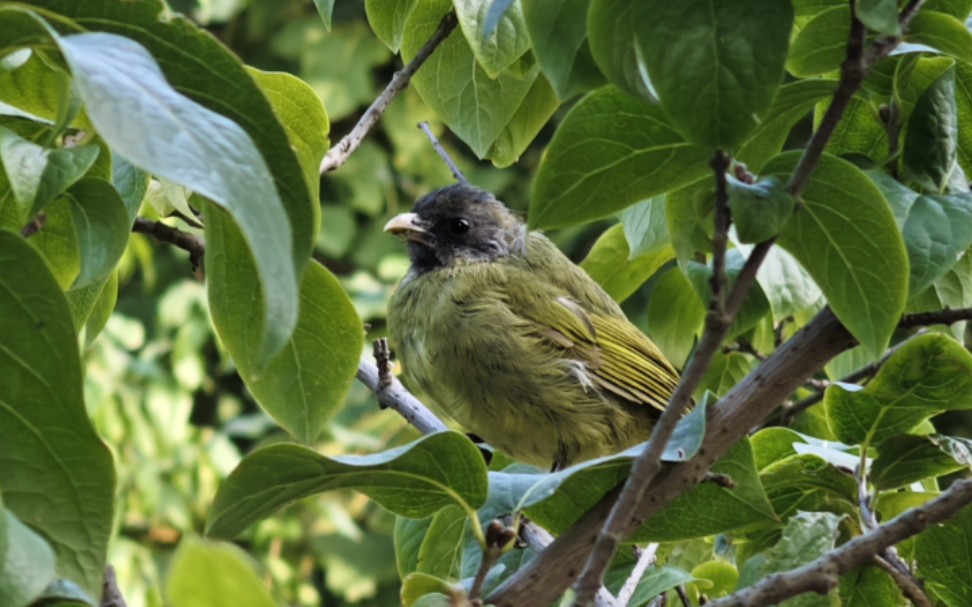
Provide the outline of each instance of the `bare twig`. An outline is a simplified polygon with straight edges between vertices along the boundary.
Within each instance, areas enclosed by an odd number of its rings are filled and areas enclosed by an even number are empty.
[[[683,585],[678,585],[675,589],[677,594],[679,597],[683,607],[693,607],[693,603],[689,598]]]
[[[933,604],[917,580],[910,573],[902,572],[899,567],[895,566],[880,556],[875,556],[874,559],[875,564],[887,572],[909,600],[917,607],[933,607]]]
[[[119,589],[114,568],[109,564],[105,570],[105,574],[102,591],[102,595],[100,603],[100,607],[128,607]]]
[[[937,311],[917,313],[904,315],[899,324],[899,328],[909,328],[939,324],[951,324],[962,321],[972,320],[972,308],[946,309]]]
[[[972,478],[956,482],[938,497],[921,506],[907,511],[886,524],[855,538],[809,564],[791,571],[772,575],[733,595],[713,602],[709,607],[752,607],[775,604],[790,597],[812,591],[824,595],[838,584],[840,575],[849,570],[867,563],[877,554],[889,547],[920,532],[932,524],[948,519],[960,509],[972,502]]]
[[[41,230],[47,222],[47,215],[44,213],[40,213],[36,216],[23,227],[20,234],[25,238],[29,238]]]
[[[655,563],[657,551],[659,546],[657,543],[651,543],[640,551],[637,562],[619,592],[617,598],[620,607],[626,607],[630,602],[638,585],[646,570]]]
[[[716,183],[716,210],[715,233],[713,237],[713,273],[711,282],[712,292],[709,312],[702,340],[662,415],[656,423],[646,447],[633,462],[631,472],[598,537],[582,572],[575,585],[574,607],[585,607],[591,604],[603,581],[603,577],[625,535],[624,528],[633,517],[649,486],[661,468],[661,455],[684,411],[690,403],[692,394],[703,378],[713,357],[720,347],[727,333],[736,309],[726,309],[724,288],[727,284],[724,258],[729,226],[728,194],[726,184],[726,172],[730,164],[730,157],[719,149],[713,158],[712,165]]]
[[[344,164],[350,156],[361,144],[364,139],[380,118],[390,104],[408,85],[412,77],[441,43],[448,38],[457,25],[457,20],[454,12],[450,12],[444,16],[433,34],[408,65],[395,73],[385,88],[364,113],[351,131],[346,135],[327,153],[320,166],[320,174],[335,170]]]
[[[443,431],[448,429],[425,405],[404,388],[398,380],[392,377],[386,386],[382,386],[381,378],[378,367],[367,356],[363,356],[359,363],[357,375],[358,379],[375,394],[380,404],[397,412],[409,423],[425,434]]]
[[[198,237],[158,221],[149,220],[138,216],[133,225],[132,231],[150,236],[161,242],[171,244],[188,252],[191,263],[194,271],[198,270],[201,265],[205,250],[205,242]]]
[[[442,146],[440,142],[431,129],[428,122],[424,121],[417,125],[425,134],[432,144],[434,149],[449,168],[456,180],[461,183],[469,183],[465,176]]]
[[[878,360],[863,366],[839,380],[839,383],[852,384],[871,377],[875,375],[885,363],[905,345],[920,335],[926,334],[928,330],[923,328],[891,348]],[[824,392],[820,391],[781,410],[778,419],[778,423],[785,423],[815,404],[821,401],[824,397]],[[951,310],[944,310],[936,313],[930,313],[930,324],[939,324],[934,318],[939,318],[943,315],[957,311]],[[964,310],[967,319],[972,319],[972,308]],[[908,315],[902,319],[898,326],[903,328]]]

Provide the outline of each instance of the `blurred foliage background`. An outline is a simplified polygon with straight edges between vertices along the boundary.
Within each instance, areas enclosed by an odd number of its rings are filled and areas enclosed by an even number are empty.
[[[194,278],[185,253],[134,233],[120,269],[119,303],[103,334],[86,349],[86,399],[101,434],[116,450],[119,487],[117,535],[109,555],[129,607],[161,607],[162,572],[180,537],[202,533],[206,512],[220,482],[249,449],[288,438],[252,400],[217,342],[207,315],[204,283]],[[427,192],[454,179],[416,124],[434,117],[411,88],[393,103],[372,135],[341,169],[322,178],[323,229],[314,255],[340,278],[372,336],[384,335],[385,306],[391,290],[409,264],[402,244],[382,232],[383,222]],[[190,16],[253,67],[294,73],[312,86],[328,109],[333,142],[348,131],[402,63],[370,31],[363,0],[337,1],[329,32],[309,0],[168,0],[173,11]],[[392,542],[394,517],[358,493],[331,492],[296,504],[251,529],[240,539],[261,564],[279,595],[291,605],[396,605],[399,587]],[[412,440],[418,436],[393,412],[380,410],[371,392],[355,382],[345,405],[317,446],[325,454],[370,453]],[[526,210],[530,181],[542,148],[552,135],[555,117],[514,167],[501,170],[475,159],[465,146],[432,122],[445,147],[472,183],[493,191],[515,209]],[[604,223],[554,235],[556,242],[579,261]],[[180,195],[171,188],[153,193],[154,199]],[[644,309],[644,299],[634,296],[631,310]]]

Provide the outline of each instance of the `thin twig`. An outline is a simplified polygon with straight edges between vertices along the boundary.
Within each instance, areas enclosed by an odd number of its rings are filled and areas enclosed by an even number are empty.
[[[693,607],[692,601],[689,598],[683,585],[681,584],[675,587],[676,592],[679,597],[683,607]]]
[[[887,572],[909,600],[917,607],[933,607],[932,603],[920,584],[916,581],[912,575],[903,573],[902,571],[880,556],[875,556],[874,559],[875,564]]]
[[[652,543],[641,550],[634,567],[617,595],[617,600],[620,607],[626,607],[630,602],[638,585],[646,570],[655,563],[657,552],[659,545],[658,543]]]
[[[203,239],[158,221],[154,221],[137,216],[132,229],[133,232],[140,233],[151,236],[161,242],[168,243],[189,252],[191,263],[194,271],[198,270],[201,266],[205,251],[205,243]]]
[[[117,580],[114,568],[109,564],[105,570],[105,575],[102,590],[102,595],[100,603],[100,607],[127,607],[126,602],[118,587]]]
[[[589,555],[583,571],[574,586],[575,594],[572,607],[585,607],[591,604],[603,580],[604,575],[625,535],[623,530],[637,510],[646,490],[661,468],[661,455],[683,413],[690,403],[692,394],[703,378],[713,357],[727,334],[734,311],[724,308],[724,288],[726,284],[724,257],[729,228],[728,199],[725,174],[730,164],[729,156],[719,149],[713,158],[712,166],[717,186],[715,202],[716,210],[715,233],[713,237],[713,258],[712,295],[704,333],[701,342],[664,411],[655,425],[646,447],[633,462],[631,471]]]
[[[454,12],[450,12],[444,16],[433,34],[408,65],[395,73],[385,88],[364,113],[351,131],[346,135],[327,153],[320,166],[320,174],[332,171],[344,164],[350,156],[359,146],[384,113],[390,104],[409,84],[412,77],[441,43],[446,40],[456,27],[457,19]]]
[[[920,532],[931,525],[952,517],[958,510],[972,502],[972,478],[956,482],[938,497],[920,506],[907,511],[886,524],[855,538],[807,565],[787,572],[772,575],[749,587],[728,597],[710,603],[710,607],[752,607],[775,604],[793,596],[812,591],[825,595],[839,583],[839,576],[849,570],[867,563],[877,554],[889,547]]]
[[[423,121],[417,125],[425,134],[432,144],[434,149],[449,168],[456,180],[461,183],[469,183],[465,176],[442,146],[440,142],[431,129],[427,121]]]
[[[447,430],[446,425],[440,420],[420,401],[407,391],[397,379],[392,377],[386,386],[382,386],[382,382],[378,367],[365,355],[360,360],[357,374],[357,378],[374,393],[380,404],[395,411],[424,435]]]
[[[942,310],[938,311],[907,314],[903,316],[899,324],[899,328],[909,328],[939,324],[951,324],[962,321],[972,320],[972,308],[947,309],[947,308]]]
[[[923,328],[906,339],[896,344],[882,355],[880,359],[863,366],[839,380],[838,383],[855,384],[876,374],[885,363],[903,347],[917,337],[925,334],[929,331]],[[825,393],[820,391],[788,407],[782,408],[776,423],[784,424],[813,405],[823,400]],[[967,319],[972,318],[972,308],[964,310]],[[907,316],[898,324],[902,329]],[[936,314],[955,311],[943,310]]]

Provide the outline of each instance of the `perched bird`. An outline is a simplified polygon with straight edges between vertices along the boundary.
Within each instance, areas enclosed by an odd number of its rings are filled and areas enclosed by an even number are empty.
[[[619,306],[586,274],[540,233],[532,232],[492,194],[467,184],[442,187],[419,200],[411,211],[389,220],[384,231],[406,238],[412,265],[391,299],[388,316],[389,342],[401,361],[406,382],[424,391],[432,400],[431,406],[516,460],[559,469],[576,462],[617,452],[647,439],[659,412],[665,407],[680,378],[676,370],[649,339],[627,320]]]

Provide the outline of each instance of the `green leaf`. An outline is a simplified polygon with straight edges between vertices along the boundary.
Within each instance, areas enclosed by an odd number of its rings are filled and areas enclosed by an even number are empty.
[[[805,206],[791,218],[781,234],[779,243],[793,255],[815,280],[836,315],[865,348],[878,355],[884,350],[904,308],[907,291],[907,258],[904,245],[887,202],[879,190],[860,169],[846,161],[824,154],[802,197]],[[781,154],[765,168],[764,172],[784,176],[796,164],[799,152]]]
[[[769,239],[778,234],[793,212],[795,201],[791,195],[784,190],[781,181],[774,177],[769,177],[752,184],[745,183],[729,176],[729,205],[738,238],[745,243],[758,243]]]
[[[906,41],[924,44],[967,63],[972,62],[972,35],[961,20],[951,15],[933,11],[924,7],[914,17],[910,23],[905,37]]]
[[[956,79],[956,105],[959,116],[959,124],[957,158],[960,166],[966,175],[972,174],[972,65],[957,61],[955,65]]]
[[[219,489],[207,522],[207,535],[218,537],[233,537],[258,520],[267,516],[284,504],[328,490],[346,488],[359,490],[396,514],[412,517],[428,516],[446,505],[457,504],[468,511],[481,506],[487,495],[486,468],[478,448],[463,435],[453,432],[442,432],[426,436],[405,446],[368,456],[325,457],[310,449],[292,444],[277,444],[259,449],[246,456]]]
[[[85,334],[85,345],[89,346],[107,324],[114,311],[117,302],[119,289],[118,272],[112,272],[104,283],[97,299],[87,316],[87,320],[84,326]]]
[[[746,355],[739,353],[724,354],[718,351],[714,357],[703,379],[696,390],[696,394],[710,391],[718,397],[724,395],[755,368],[755,364]]]
[[[405,32],[405,25],[411,13],[417,4],[419,0],[365,0],[365,8],[368,21],[378,38],[393,52],[399,52]]]
[[[972,466],[972,440],[963,438],[940,435],[917,436],[904,434],[890,438],[881,444],[878,457],[874,460],[870,472],[870,480],[879,490],[896,489],[929,478],[935,478]]]
[[[813,109],[817,102],[830,96],[836,88],[837,81],[825,79],[807,79],[785,84],[780,87],[772,105],[761,123],[735,154],[737,159],[747,164],[750,170],[760,171],[767,162],[780,153],[792,129]]]
[[[294,248],[289,220],[275,188],[272,175],[250,136],[235,123],[183,96],[169,85],[151,55],[136,42],[113,34],[87,33],[60,38],[59,44],[69,63],[92,120],[101,136],[129,161],[167,179],[177,182],[222,205],[231,212],[245,234],[257,266],[257,281],[260,285],[265,305],[261,315],[253,320],[259,335],[250,354],[259,366],[280,351],[293,331],[297,320],[297,271],[301,264],[291,256]],[[168,146],[175,146],[180,153],[172,153]],[[144,95],[145,90],[154,91],[151,96]]]
[[[694,576],[678,568],[669,566],[653,566],[646,570],[638,582],[627,604],[630,607],[638,607],[646,605],[660,595],[678,586],[691,583],[696,580]],[[629,577],[634,565],[622,567],[614,567],[606,573],[605,585],[612,589],[619,588]]]
[[[328,148],[328,135],[330,127],[327,113],[319,97],[309,85],[293,75],[281,72],[264,72],[248,66],[247,71],[264,92],[271,103],[276,117],[285,130],[300,163],[308,189],[315,199],[319,197],[320,181],[319,166]],[[315,0],[320,8],[320,0]],[[334,0],[323,0],[327,3]]]
[[[787,571],[809,563],[822,556],[834,548],[838,533],[838,526],[842,517],[829,513],[819,512],[800,512],[789,519],[781,538],[771,549],[749,559],[742,569],[737,589],[743,589],[774,573]],[[821,596],[814,593],[807,593],[778,603],[780,607],[838,606],[836,595]]]
[[[844,574],[840,577],[839,592],[843,607],[871,607],[887,605],[902,605],[906,603],[897,585],[888,573],[874,566],[864,566]]]
[[[937,12],[949,14],[963,21],[967,18],[972,10],[972,0],[927,0],[922,7],[922,12]]]
[[[464,540],[468,533],[466,528],[469,521],[467,513],[457,506],[447,506],[435,514],[432,519],[418,553],[417,571],[445,579],[458,579],[462,562],[462,551]]]
[[[786,63],[786,69],[795,76],[800,77],[818,76],[838,69],[846,56],[846,48],[850,30],[850,9],[848,4],[831,7],[817,14],[796,33],[792,41]]]
[[[899,36],[901,31],[898,14],[898,0],[862,0],[855,6],[855,13],[858,19],[867,27],[876,32],[893,36]]]
[[[734,337],[752,328],[764,316],[770,311],[770,304],[760,285],[756,284],[749,289],[741,307],[730,328],[729,337]],[[712,267],[692,260],[685,264],[685,274],[705,308],[708,309],[711,299],[711,285]],[[726,254],[725,259],[726,271],[730,286],[734,285],[747,260],[738,249],[730,249]]]
[[[840,514],[852,514],[857,504],[857,484],[853,475],[841,470],[818,455],[805,453],[786,456],[766,466],[760,473],[760,479],[776,514],[785,520],[799,511],[828,511]]]
[[[444,41],[413,79],[412,83],[424,101],[480,158],[489,157],[502,166],[512,163],[520,154],[559,105],[552,90],[540,74],[540,67],[528,55],[493,78],[484,70],[464,37],[453,34]],[[418,4],[409,17],[402,46],[403,60],[410,61],[428,39],[452,4],[446,0],[433,0]]]
[[[6,607],[26,607],[43,594],[44,590],[55,580],[55,553],[44,539],[25,525],[14,515],[0,506],[0,533],[5,532],[6,543],[0,545],[4,549],[0,556],[0,603]]]
[[[826,151],[832,155],[851,157],[856,155],[864,157],[876,164],[883,163],[889,156],[889,138],[886,125],[880,117],[878,105],[859,96],[854,96],[849,102],[842,117],[827,144]],[[817,104],[814,120],[814,129],[818,128],[830,103],[828,99]]]
[[[60,199],[53,203],[45,210],[46,220],[43,228],[29,239],[29,244],[43,255],[48,266],[62,290],[66,290],[73,284],[81,269],[81,259],[79,245],[71,211],[66,200]]]
[[[916,537],[915,546],[918,566],[927,588],[936,595],[950,607],[962,607],[972,604],[972,556],[968,548],[972,543],[972,507],[967,506],[950,520],[930,527]]]
[[[642,201],[625,209],[617,215],[623,226],[625,239],[630,249],[630,260],[645,253],[655,252],[668,246],[670,242],[666,213],[666,203],[665,196]]]
[[[533,52],[540,64],[542,72],[550,82],[560,100],[567,100],[575,95],[601,86],[605,81],[594,61],[587,40],[587,17],[591,0],[556,0],[547,2],[525,2],[522,7],[523,15],[532,45]]]
[[[953,267],[972,244],[972,194],[934,195],[920,195],[881,172],[871,172],[870,177],[883,191],[901,228],[909,259],[910,272],[909,281],[909,296],[915,297],[947,273]]]
[[[259,317],[263,295],[251,278],[255,269],[244,240],[232,220],[219,210],[207,205],[205,212],[207,240],[206,273],[213,323],[222,342],[233,355],[241,376],[261,407],[283,427],[301,442],[310,443],[320,434],[350,388],[361,352],[363,336],[362,324],[345,292],[335,277],[321,265],[312,261],[305,269],[300,283],[299,314],[296,329],[283,348],[261,367],[255,356],[258,336],[253,329],[253,317]]]
[[[334,0],[314,0],[315,7],[316,7],[324,25],[327,30],[331,30],[332,17],[334,4]]]
[[[33,0],[30,4],[71,18],[88,31],[109,31],[123,35],[143,45],[158,63],[171,87],[212,111],[220,113],[244,129],[265,159],[290,222],[295,267],[299,271],[308,258],[317,229],[318,200],[311,196],[301,175],[301,169],[284,129],[276,119],[268,100],[246,72],[241,62],[219,40],[184,17],[172,14],[161,0],[145,0],[138,2],[77,2],[73,0]],[[130,136],[144,143],[153,142],[152,151],[187,158],[180,144],[181,155],[171,154],[167,142],[171,132],[158,141],[140,136],[137,129]],[[221,159],[222,163],[232,164],[235,154]],[[267,208],[269,199],[262,199],[259,204]],[[140,164],[136,158],[123,154],[135,164]],[[117,145],[111,144],[116,153],[122,151]],[[228,179],[234,173],[221,173]]]
[[[663,107],[675,128],[690,141],[704,147],[730,148],[743,141],[756,127],[769,108],[782,79],[793,15],[791,3],[774,0],[751,0],[741,3],[710,0],[685,0],[675,3],[664,0],[641,0],[632,13],[637,43]]]
[[[660,108],[643,103],[612,87],[607,87],[584,97],[568,114],[554,136],[541,163],[533,189],[529,218],[531,228],[548,228],[568,226],[607,216],[644,199],[677,189],[693,182],[710,172],[707,162],[709,153],[686,143],[669,124]]]
[[[669,246],[631,258],[625,236],[623,226],[619,224],[611,227],[601,235],[594,244],[588,255],[580,265],[589,275],[603,287],[606,292],[619,302],[624,301],[665,264],[674,257],[674,252]]]
[[[757,469],[761,473],[770,465],[789,456],[797,454],[793,446],[796,442],[806,444],[806,439],[798,433],[787,428],[777,427],[769,427],[760,430],[750,437]]]
[[[689,260],[698,259],[697,253],[709,255],[712,249],[711,239],[714,226],[714,191],[710,180],[701,180],[666,195],[666,208],[665,213],[668,226],[669,237],[676,252],[679,264],[683,269]]]
[[[48,149],[27,140],[6,128],[0,126],[0,157],[15,199],[20,207],[20,219],[25,223],[44,208],[87,172],[99,154],[99,148],[94,145],[85,145],[74,148]]]
[[[631,95],[655,103],[657,99],[647,74],[643,58],[636,46],[636,34],[633,16],[636,12],[636,5],[627,0],[591,0],[587,25],[590,46],[593,59],[609,82]]]
[[[678,268],[672,268],[660,277],[652,292],[647,311],[647,333],[670,361],[677,366],[681,367],[691,353],[697,332],[701,329],[706,313],[705,307],[684,275]]]
[[[493,2],[489,0],[456,0],[454,4],[460,27],[479,64],[490,78],[495,78],[502,72],[511,66],[530,49],[530,40],[520,3],[515,3],[505,10],[490,31],[485,30],[488,23],[487,15]]]
[[[908,432],[926,419],[944,411],[968,409],[972,408],[972,357],[960,344],[942,334],[931,333],[913,338],[893,355],[882,367],[874,379],[863,389],[852,392],[838,385],[827,388],[824,401],[831,426],[839,440],[847,444],[878,444],[892,436]]]
[[[957,157],[958,118],[955,89],[955,69],[948,69],[928,87],[918,100],[910,116],[903,151],[903,161],[906,175],[924,188],[936,194],[942,191],[952,173]]]
[[[92,429],[83,401],[81,366],[73,322],[63,294],[39,255],[18,235],[0,230],[0,266],[18,268],[18,272],[0,272],[0,376],[5,380],[0,386],[0,481],[6,507],[26,524],[44,535],[57,554],[57,574],[77,583],[91,596],[99,596],[114,510],[115,479],[111,454]]]
[[[127,213],[128,225],[133,224],[148,190],[151,179],[149,174],[131,164],[123,158],[116,156],[113,160],[112,182],[121,197]]]
[[[58,119],[63,94],[67,92],[70,84],[68,74],[52,66],[40,50],[34,48],[31,53],[30,57],[23,65],[11,70],[0,70],[0,101],[39,119],[52,123]],[[69,126],[85,130],[91,129],[91,125],[84,113],[79,112]],[[26,17],[22,14],[16,18],[16,22],[7,24],[0,27],[22,27],[26,29],[40,26],[37,21],[30,19],[30,25],[22,21]],[[0,11],[0,23],[12,16],[13,12]],[[44,38],[50,35],[44,30]]]
[[[738,582],[739,574],[735,566],[728,562],[721,560],[713,560],[702,563],[693,568],[691,575],[697,579],[696,589],[703,593],[711,599],[720,598],[732,594]]]
[[[267,590],[250,557],[237,546],[219,542],[209,542],[185,538],[172,558],[166,588],[167,604],[173,607],[276,607],[277,603]]]
[[[434,576],[423,573],[413,573],[402,577],[402,584],[400,596],[403,607],[452,607],[455,603],[450,597],[456,595],[456,589],[449,585],[446,581]]]
[[[110,183],[96,178],[85,178],[71,187],[66,196],[72,216],[81,256],[81,270],[72,287],[74,289],[87,287],[103,279],[113,272],[127,245],[131,228],[128,218],[128,214],[118,193]]]
[[[774,247],[769,252],[759,270],[757,280],[770,303],[774,318],[777,322],[790,317],[807,320],[823,306],[823,297],[819,288],[808,273],[790,253],[779,247]],[[743,245],[739,247],[747,256],[749,247]]]

